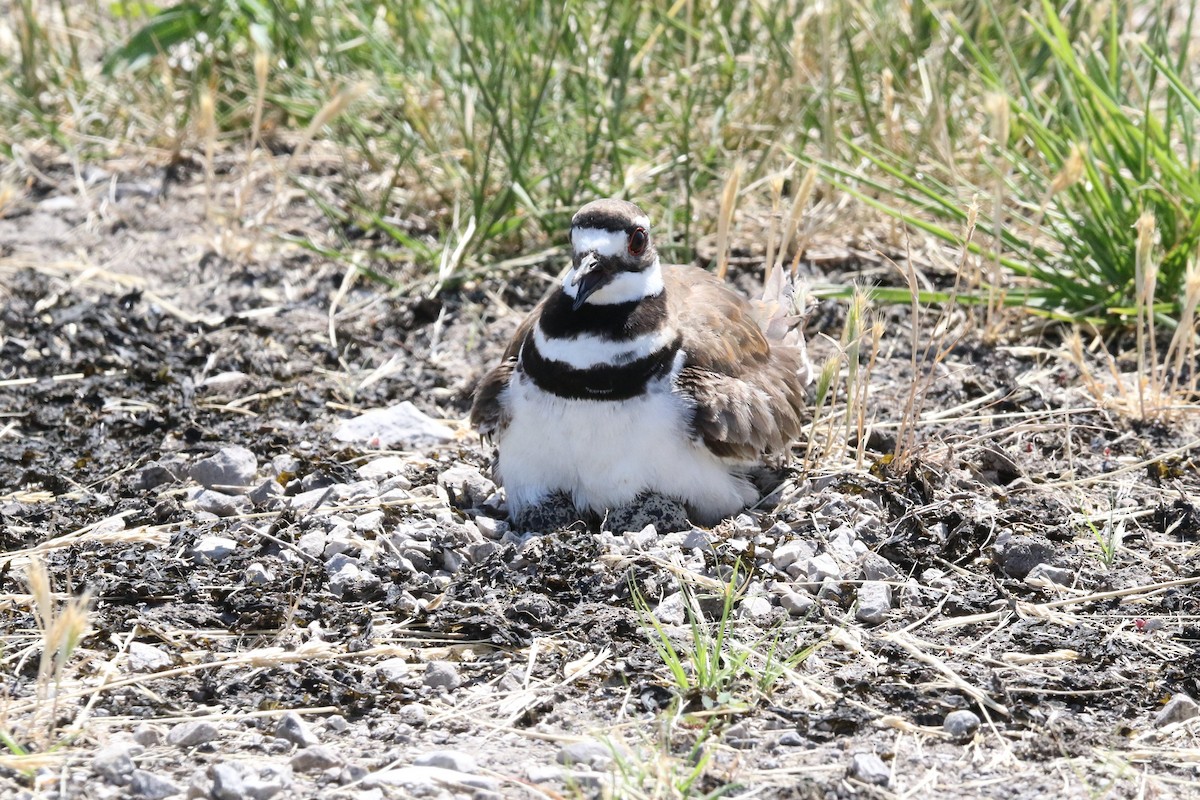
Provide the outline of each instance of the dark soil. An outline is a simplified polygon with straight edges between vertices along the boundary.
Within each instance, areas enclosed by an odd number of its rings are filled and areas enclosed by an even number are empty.
[[[770,510],[720,525],[700,559],[707,575],[770,583],[792,580],[760,555],[794,537],[823,543],[840,524],[894,569],[894,609],[878,627],[855,621],[858,574],[815,588],[811,610],[792,617],[776,597],[766,617],[735,616],[740,642],[811,655],[764,694],[746,677],[720,698],[674,687],[636,596],[654,606],[679,591],[682,546],[662,554],[580,525],[522,542],[475,543],[478,510],[453,508],[437,490],[437,476],[454,463],[486,467],[490,451],[462,424],[474,386],[556,267],[468,282],[432,297],[359,280],[339,301],[334,341],[328,315],[345,270],[295,246],[258,247],[253,258],[220,256],[197,189],[185,183],[164,197],[130,196],[98,217],[52,191],[35,192],[0,224],[0,626],[5,672],[0,731],[49,761],[0,761],[0,796],[119,797],[127,788],[95,777],[94,754],[141,729],[137,767],[208,792],[206,767],[227,760],[286,764],[296,748],[273,734],[279,713],[296,708],[341,761],[337,768],[293,775],[280,797],[367,796],[363,776],[437,748],[472,753],[503,796],[598,795],[589,782],[531,780],[530,765],[553,765],[563,742],[590,735],[624,748],[626,771],[615,796],[652,796],[650,773],[683,786],[695,747],[710,759],[691,790],[773,797],[1200,797],[1199,719],[1158,727],[1154,718],[1174,694],[1200,698],[1200,418],[1196,406],[1148,423],[1090,394],[1078,370],[1053,341],[991,343],[970,332],[942,363],[911,365],[908,311],[886,308],[887,333],[872,375],[872,423],[861,470],[849,458],[798,459]],[[285,495],[356,482],[355,469],[383,453],[331,438],[341,418],[407,400],[458,431],[450,444],[403,450],[412,503],[387,508],[381,529],[366,534],[370,579],[336,594],[322,559],[296,556],[316,517],[286,504],[222,516],[197,509],[186,466],[230,444],[247,447]],[[52,714],[38,703],[40,638],[30,604],[25,572],[33,556],[45,561],[56,593],[90,593],[90,630],[62,673],[62,699]],[[963,408],[916,429],[916,442],[893,454],[912,381],[926,386],[921,414]],[[218,737],[183,751],[157,737],[184,718],[217,719]],[[816,362],[833,353],[839,315],[822,305],[808,331]],[[886,788],[861,782],[849,764],[860,753],[877,753],[891,771]],[[959,708],[974,711],[984,724],[965,744],[942,733],[943,718]],[[425,526],[422,564],[387,543],[390,531]],[[155,646],[170,662],[138,674],[125,661],[131,641]],[[283,210],[282,229],[324,229],[314,210],[298,202]],[[426,685],[427,663],[452,661],[463,683],[452,690]],[[230,537],[238,547],[219,562],[194,558],[196,545],[208,536]],[[1069,570],[1069,587],[1026,579],[1041,562]],[[845,264],[809,277],[834,283],[854,278]],[[1110,558],[1101,545],[1109,522],[1124,533]],[[412,666],[403,676],[375,667],[397,657]],[[256,563],[271,569],[265,584],[246,578]],[[1107,361],[1096,355],[1091,374],[1108,376]],[[928,339],[936,316],[916,321]],[[686,644],[686,624],[668,630]]]

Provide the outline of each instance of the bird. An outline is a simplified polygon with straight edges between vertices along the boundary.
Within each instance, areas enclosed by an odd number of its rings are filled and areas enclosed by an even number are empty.
[[[711,526],[740,512],[759,498],[749,471],[784,460],[801,429],[806,392],[813,371],[794,309],[792,288],[777,265],[769,275],[763,301],[750,301],[712,273],[697,266],[661,264],[648,216],[635,203],[608,197],[587,203],[573,216],[570,229],[571,261],[561,280],[520,324],[498,363],[478,382],[470,416],[473,426],[497,446],[493,472],[505,492],[510,520],[519,522],[558,493],[569,497],[578,511],[604,514],[651,493],[681,503],[692,522]]]

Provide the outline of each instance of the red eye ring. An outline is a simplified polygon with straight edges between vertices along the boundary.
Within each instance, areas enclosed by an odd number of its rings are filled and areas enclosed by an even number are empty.
[[[628,243],[628,250],[631,255],[636,257],[642,255],[645,251],[649,240],[645,229],[641,227],[637,227],[629,234]]]

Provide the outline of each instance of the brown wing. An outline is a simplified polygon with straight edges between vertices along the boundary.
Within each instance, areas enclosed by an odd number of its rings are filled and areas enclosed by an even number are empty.
[[[502,429],[508,424],[508,417],[499,396],[507,386],[511,377],[521,345],[532,329],[543,307],[549,298],[548,294],[521,323],[506,347],[500,364],[489,371],[477,386],[470,416],[471,425],[485,436],[489,436]]]
[[[783,454],[799,433],[809,371],[802,338],[790,343],[768,340],[755,316],[752,304],[713,275],[695,267],[673,266],[664,268],[667,297],[683,338],[683,347],[688,357],[676,383],[679,390],[694,400],[696,408],[692,427],[712,451],[724,457],[750,461]]]

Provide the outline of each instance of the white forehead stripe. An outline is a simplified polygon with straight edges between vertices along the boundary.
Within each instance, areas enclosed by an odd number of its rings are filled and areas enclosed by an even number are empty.
[[[660,261],[656,258],[653,264],[642,272],[620,272],[607,284],[589,296],[585,302],[592,305],[610,305],[636,301],[659,295],[664,288]],[[577,270],[573,268],[564,275],[562,287],[565,294],[572,298],[577,296],[578,286],[572,282]]]
[[[534,328],[535,341],[539,352],[547,359],[566,364],[575,369],[586,369],[602,365],[621,365],[630,363],[658,352],[673,343],[677,332],[667,325],[631,340],[614,341],[586,334],[568,338],[549,338],[539,325]]]
[[[627,250],[627,234],[622,231],[612,231],[590,228],[577,228],[572,231],[572,243],[574,252],[579,253],[593,251],[602,256],[614,256],[624,254]]]

